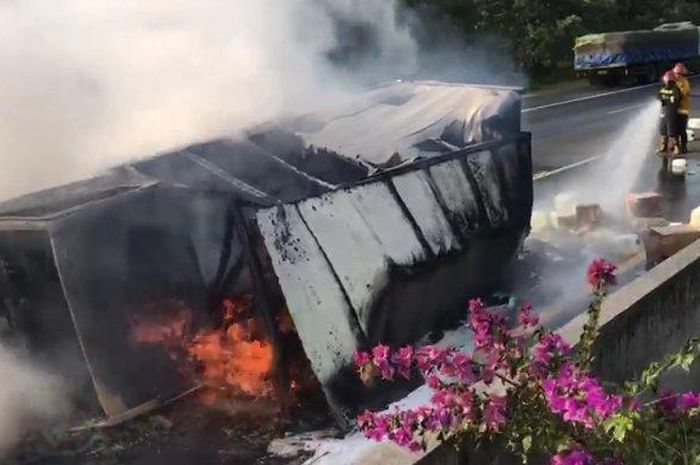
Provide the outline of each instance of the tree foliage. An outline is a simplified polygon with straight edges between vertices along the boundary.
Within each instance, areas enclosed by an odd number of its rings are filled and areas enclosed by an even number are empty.
[[[504,38],[509,44],[517,65],[524,71],[535,74],[553,68],[559,61],[571,61],[571,51],[575,37],[581,34],[625,30],[652,28],[666,22],[692,21],[700,25],[700,3],[696,0],[399,0],[401,7],[409,10],[428,9],[446,16],[469,38],[477,34],[496,34]]]

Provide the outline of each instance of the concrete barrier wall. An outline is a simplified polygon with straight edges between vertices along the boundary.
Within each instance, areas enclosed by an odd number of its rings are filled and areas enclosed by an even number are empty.
[[[612,381],[623,381],[636,378],[651,363],[681,349],[689,338],[700,335],[700,240],[692,244],[612,295],[605,302],[601,315],[601,333],[596,346],[597,359],[595,369],[604,379]],[[668,377],[665,381],[666,387],[677,389],[700,389],[700,370],[695,369],[689,374],[682,373]],[[561,333],[571,342],[577,341],[587,317],[582,314],[564,327]]]

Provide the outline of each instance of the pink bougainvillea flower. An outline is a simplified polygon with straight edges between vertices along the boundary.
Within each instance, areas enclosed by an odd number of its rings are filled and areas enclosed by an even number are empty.
[[[539,318],[532,314],[533,310],[532,306],[529,302],[521,307],[519,312],[518,317],[519,324],[525,327],[536,327],[539,323]]]
[[[417,408],[414,412],[415,421],[419,423],[423,423],[428,421],[432,418],[434,410],[433,408],[425,406]]]
[[[575,449],[557,454],[552,457],[550,464],[553,465],[594,465],[594,458],[589,453],[582,449]]]
[[[434,410],[432,415],[426,423],[426,428],[430,431],[434,432],[438,432],[447,430],[451,427],[454,422],[454,418],[453,415],[449,409],[439,408]]]
[[[506,416],[507,400],[506,396],[492,396],[490,399],[484,410],[484,423],[488,430],[498,431],[505,425],[507,420]]]
[[[687,392],[681,395],[678,401],[678,407],[683,410],[689,410],[693,409],[700,408],[700,393]]]
[[[679,395],[673,392],[665,390],[660,393],[658,404],[657,404],[660,411],[668,416],[675,416],[678,406]]]
[[[403,425],[391,434],[391,439],[398,445],[403,447],[407,447],[414,442],[413,433],[409,425]]]
[[[595,259],[588,268],[587,277],[590,287],[597,288],[601,286],[616,285],[616,273],[617,268],[614,264],[604,259]]]
[[[382,378],[382,379],[392,381],[396,370],[392,364],[390,359],[391,355],[391,349],[385,345],[378,345],[372,349],[372,362],[378,369]]]
[[[373,359],[375,363],[382,361],[388,361],[390,356],[391,351],[389,347],[385,345],[378,345],[372,349],[372,353]]]
[[[443,383],[437,375],[430,375],[427,379],[427,384],[429,388],[433,390],[437,390],[441,388]]]
[[[453,390],[448,388],[444,388],[446,389],[441,389],[435,392],[431,400],[434,405],[438,408],[449,408],[453,406],[455,398],[455,394]]]
[[[467,354],[461,353],[456,353],[452,359],[452,364],[454,368],[454,377],[458,379],[461,383],[471,384],[479,380],[475,370],[475,366],[471,358]]]
[[[564,421],[589,430],[600,426],[604,421],[624,408],[632,410],[640,407],[631,400],[606,393],[601,383],[588,372],[574,363],[572,347],[560,336],[541,330],[516,332],[503,316],[488,311],[481,300],[472,300],[469,304],[470,314],[466,325],[473,331],[476,349],[473,355],[456,349],[431,346],[420,348],[407,346],[393,350],[388,345],[378,345],[370,351],[354,354],[361,378],[393,380],[398,376],[408,379],[417,371],[421,372],[433,394],[429,406],[390,413],[364,413],[357,418],[357,425],[367,438],[377,441],[390,441],[414,451],[422,450],[427,437],[437,434],[444,439],[458,435],[470,426],[487,435],[503,431],[508,423],[509,411],[517,409],[519,404],[508,405],[512,384],[522,384],[529,388],[541,388],[548,409]],[[615,266],[603,260],[595,260],[589,269],[588,279],[600,298],[606,286],[615,282]],[[687,393],[665,400],[657,408],[666,409],[678,418],[685,412],[700,407],[700,394]],[[577,445],[551,459],[553,465],[593,465],[592,455]],[[475,383],[491,384],[497,377],[504,380],[505,395],[486,396],[484,392],[472,390]],[[525,304],[518,311],[518,322],[521,327],[535,328],[540,324],[530,304]],[[588,434],[584,429],[576,430]]]
[[[493,333],[492,328],[493,322],[492,315],[488,313],[482,301],[477,299],[469,302],[470,313],[469,324],[470,329],[475,333],[475,344],[477,348],[485,348],[493,345]]]
[[[455,408],[459,414],[463,421],[474,421],[476,417],[476,409],[474,405],[474,395],[471,391],[467,390],[461,392],[457,394],[454,401],[455,403]]]
[[[393,381],[396,370],[389,362],[382,361],[377,364],[377,367],[379,370],[381,378],[388,381]]]
[[[364,430],[365,436],[368,438],[378,442],[388,439],[391,428],[391,422],[388,416],[379,414],[375,414],[369,424]]]
[[[588,429],[595,428],[596,422],[605,420],[621,410],[623,403],[622,397],[605,393],[600,383],[585,372],[580,371],[569,363],[563,367],[557,376],[547,379],[542,386],[550,411],[561,416],[565,421],[583,426]]]
[[[411,379],[411,372],[413,363],[414,351],[413,347],[409,346],[401,348],[394,358],[393,362],[398,372],[403,378],[407,379]]]
[[[657,404],[657,408],[670,419],[678,419],[682,415],[693,409],[700,408],[700,394],[698,393],[689,392],[681,394],[670,391],[663,391],[660,395]]]
[[[361,368],[370,363],[371,363],[371,357],[369,353],[367,352],[357,352],[354,357],[354,361],[357,367]]]
[[[471,313],[478,312],[482,310],[485,310],[485,306],[482,300],[480,299],[473,299],[469,301],[469,309]]]
[[[439,368],[447,359],[449,355],[449,350],[444,349],[433,346],[427,346],[416,351],[415,358],[417,367],[425,374],[429,373],[434,370]]]
[[[542,338],[535,346],[533,350],[533,362],[531,368],[531,374],[537,376],[546,376],[554,369],[556,369],[555,363],[566,363],[572,354],[572,348],[559,334],[545,334]]]
[[[374,427],[374,415],[371,411],[366,411],[357,417],[357,425],[361,430],[365,430]]]
[[[476,411],[474,405],[474,394],[468,390],[452,388],[448,388],[439,389],[433,396],[431,400],[437,411],[449,411],[463,420],[470,421],[474,419]]]

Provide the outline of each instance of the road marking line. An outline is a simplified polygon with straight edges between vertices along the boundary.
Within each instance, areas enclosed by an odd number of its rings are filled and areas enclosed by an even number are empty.
[[[657,83],[652,83],[650,84],[612,91],[600,93],[583,97],[553,103],[530,108],[523,109],[521,113],[526,113],[539,110],[546,109],[579,102],[586,101],[602,97],[625,93],[660,85]],[[690,76],[689,79],[694,80],[700,76]]]
[[[533,177],[533,181],[537,181],[553,175],[561,173],[579,167],[597,160],[601,158],[599,154],[598,156],[593,156],[585,159],[553,170],[536,173]]]
[[[526,113],[534,111],[556,107],[590,100],[602,97],[614,95],[638,90],[659,85],[654,83],[630,88],[607,92],[600,93],[588,96],[567,100],[525,109],[522,110],[522,113]]]
[[[627,107],[620,109],[610,111],[605,114],[609,115],[612,115],[629,111],[647,106],[645,105],[635,105],[633,106]]]

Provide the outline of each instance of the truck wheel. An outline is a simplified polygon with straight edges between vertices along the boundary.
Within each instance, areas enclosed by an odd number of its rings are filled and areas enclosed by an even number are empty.
[[[653,78],[650,73],[649,74],[645,74],[637,76],[636,79],[637,84],[642,85],[651,84],[649,83],[653,82]]]
[[[653,83],[659,81],[659,70],[655,67],[653,67],[643,74],[638,76],[637,79],[638,84],[643,85]]]
[[[607,87],[613,87],[617,86],[621,83],[622,79],[620,76],[606,76],[603,80],[603,84]]]

